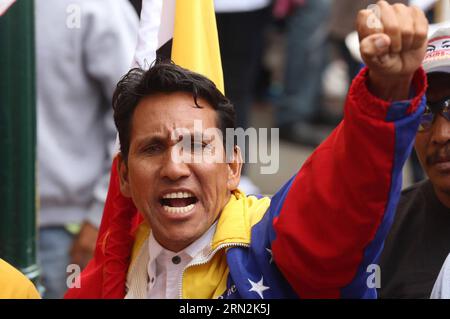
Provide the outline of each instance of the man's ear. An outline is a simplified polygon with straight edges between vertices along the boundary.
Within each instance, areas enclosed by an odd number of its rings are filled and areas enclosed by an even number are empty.
[[[227,186],[230,191],[233,191],[237,189],[239,185],[240,181],[241,173],[243,165],[242,155],[239,146],[235,145],[233,153],[233,158],[229,159],[227,164],[228,166],[228,179]]]
[[[123,196],[130,198],[131,197],[131,193],[129,184],[128,173],[128,166],[121,153],[120,153],[116,156],[118,157],[117,166],[118,173],[120,182],[120,190]]]

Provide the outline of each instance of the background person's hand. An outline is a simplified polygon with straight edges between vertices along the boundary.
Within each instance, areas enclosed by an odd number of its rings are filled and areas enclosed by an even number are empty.
[[[93,256],[94,254],[98,233],[98,229],[93,225],[88,222],[84,222],[79,233],[75,239],[70,252],[71,259],[71,263],[78,265],[83,269],[84,269]]]
[[[420,68],[426,52],[427,44],[428,22],[422,10],[413,6],[409,7],[402,4],[391,5],[384,1],[379,1],[376,6],[371,9],[361,10],[358,15],[356,24],[360,40],[360,48],[362,57],[369,69],[369,86],[373,93],[384,100],[399,100],[408,98],[411,82],[415,72]]]

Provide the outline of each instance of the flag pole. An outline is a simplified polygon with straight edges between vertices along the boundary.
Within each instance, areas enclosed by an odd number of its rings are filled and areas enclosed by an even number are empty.
[[[36,108],[35,85],[35,55],[34,32],[34,0],[18,0],[0,19],[0,157],[0,257],[16,267],[37,285],[40,272],[36,260],[36,179],[35,171],[36,159]]]

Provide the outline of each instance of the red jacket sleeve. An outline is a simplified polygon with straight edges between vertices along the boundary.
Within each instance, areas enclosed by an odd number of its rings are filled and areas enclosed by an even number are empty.
[[[417,94],[410,100],[395,102],[383,101],[372,95],[366,85],[367,69],[363,69],[353,82],[346,101],[344,120],[307,160],[290,185],[278,216],[273,223],[276,235],[272,245],[275,262],[292,287],[301,298],[365,298],[376,297],[375,288],[367,286],[367,278],[371,273],[366,270],[369,265],[376,263],[394,216],[401,189],[402,168],[412,148],[420,117],[423,111],[423,102],[427,79],[422,69],[418,70],[414,78],[413,85]]]

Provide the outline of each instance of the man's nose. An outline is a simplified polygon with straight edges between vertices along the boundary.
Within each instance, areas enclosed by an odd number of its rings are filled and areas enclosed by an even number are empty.
[[[438,115],[436,118],[432,128],[432,143],[437,144],[445,144],[449,142],[450,140],[450,121],[449,121],[441,115]]]
[[[167,178],[173,181],[178,180],[182,178],[188,177],[192,174],[189,165],[184,161],[180,160],[180,158],[175,157],[171,151],[167,151],[164,157],[162,165],[160,172],[161,178]]]

